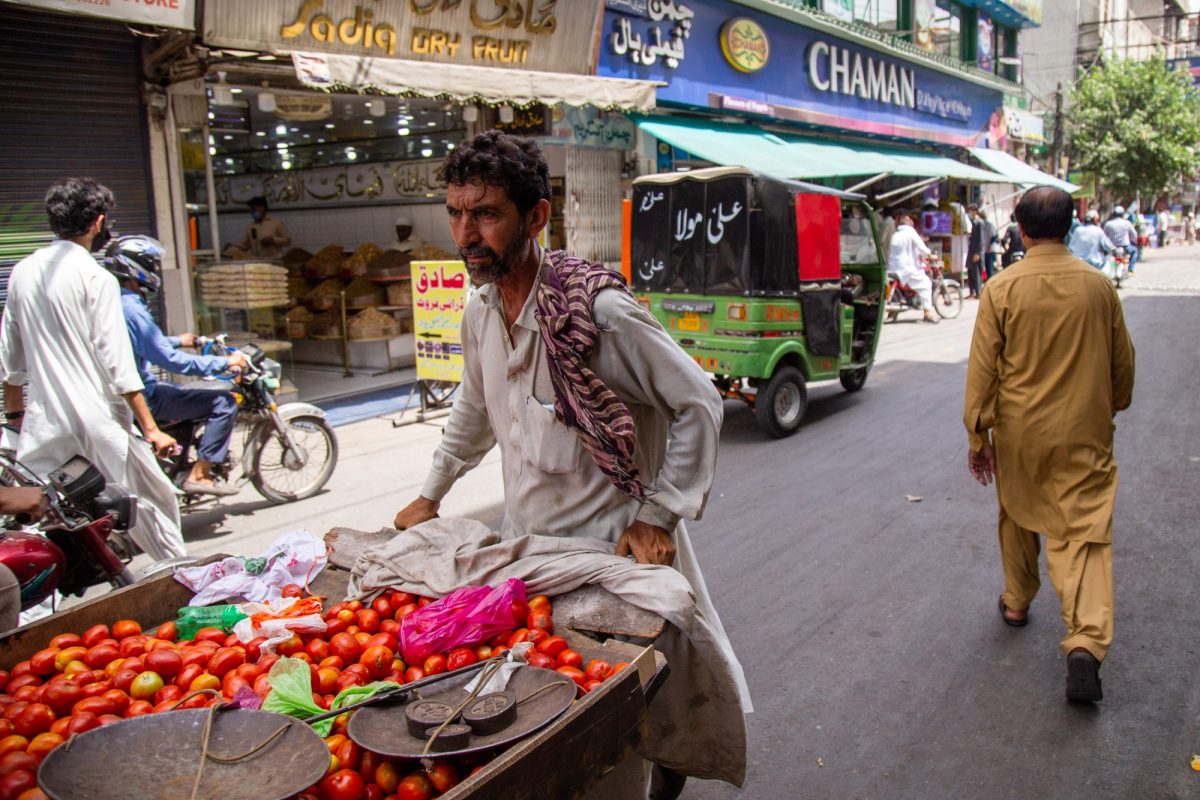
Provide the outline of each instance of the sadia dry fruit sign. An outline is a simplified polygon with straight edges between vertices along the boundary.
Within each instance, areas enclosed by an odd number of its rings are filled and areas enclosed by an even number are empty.
[[[416,261],[411,266],[417,379],[460,382],[463,368],[462,343],[460,329],[470,285],[466,267],[462,261]]]

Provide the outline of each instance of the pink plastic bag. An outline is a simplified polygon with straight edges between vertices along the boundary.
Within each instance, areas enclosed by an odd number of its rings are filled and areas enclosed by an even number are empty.
[[[464,587],[410,614],[402,620],[399,639],[404,659],[408,664],[419,665],[424,658],[433,653],[446,651],[455,647],[479,644],[496,635],[525,625],[525,619],[518,619],[519,613],[513,601],[524,603],[526,596],[524,581],[510,578],[504,585],[497,587]]]

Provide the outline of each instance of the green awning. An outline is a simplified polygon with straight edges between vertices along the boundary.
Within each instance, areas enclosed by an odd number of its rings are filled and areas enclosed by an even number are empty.
[[[1011,183],[1023,186],[1054,186],[1070,193],[1078,191],[1081,187],[1055,177],[1023,162],[1003,151],[984,148],[970,148],[971,154],[990,169],[1007,177]]]
[[[820,179],[857,176],[870,176],[886,173],[907,177],[950,177],[978,182],[1011,183],[1010,177],[972,166],[936,154],[890,147],[872,147],[769,132],[748,123],[732,124],[690,119],[659,117],[633,117],[641,129],[649,134],[706,161],[725,166],[744,166],[777,178],[800,179]]]

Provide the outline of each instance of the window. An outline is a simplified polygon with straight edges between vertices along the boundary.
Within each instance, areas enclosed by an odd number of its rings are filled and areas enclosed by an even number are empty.
[[[1001,59],[1008,60],[1016,59],[1018,52],[1017,32],[1013,29],[998,25],[996,31],[996,61],[995,72],[1003,78],[1014,81],[1018,80],[1018,65],[1014,63],[1002,63]]]
[[[955,58],[962,58],[962,10],[960,6],[951,0],[937,0],[931,25],[933,51]]]
[[[900,0],[854,0],[854,16],[856,21],[867,24],[885,31],[894,32],[899,29]]]

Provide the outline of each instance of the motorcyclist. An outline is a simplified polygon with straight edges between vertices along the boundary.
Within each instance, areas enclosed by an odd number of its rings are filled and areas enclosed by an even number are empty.
[[[182,386],[158,380],[151,369],[151,365],[171,373],[190,376],[208,376],[244,368],[248,361],[239,351],[225,356],[192,355],[181,350],[195,346],[196,336],[188,332],[176,337],[166,337],[151,315],[146,301],[157,293],[161,285],[161,262],[164,251],[160,243],[149,236],[129,235],[115,239],[106,250],[104,266],[117,277],[122,287],[122,307],[141,378],[145,384],[144,395],[154,417],[159,420],[177,420],[206,418],[203,434],[197,446],[197,459],[180,489],[189,494],[235,495],[240,490],[227,483],[217,483],[212,477],[212,465],[225,461],[233,431],[238,406],[232,393],[196,386]]]
[[[1128,253],[1129,259],[1128,271],[1131,275],[1134,271],[1135,265],[1138,258],[1138,232],[1132,223],[1126,218],[1124,206],[1117,205],[1113,207],[1111,217],[1103,224],[1103,232],[1116,247],[1124,250]]]
[[[1076,229],[1071,235],[1068,242],[1068,246],[1072,254],[1098,269],[1103,269],[1109,253],[1117,248],[1099,225],[1099,213],[1094,210],[1089,210],[1086,215],[1085,224]]]
[[[897,219],[897,228],[891,239],[888,257],[888,271],[896,275],[901,282],[918,293],[923,311],[923,321],[932,324],[939,322],[933,315],[932,290],[932,282],[924,267],[924,262],[933,254],[913,225],[913,217],[908,214],[901,214]]]

